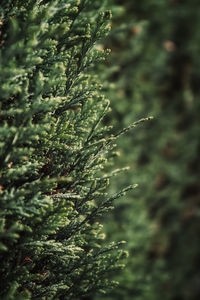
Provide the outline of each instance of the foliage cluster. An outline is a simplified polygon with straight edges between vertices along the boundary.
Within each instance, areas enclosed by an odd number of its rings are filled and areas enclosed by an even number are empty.
[[[107,195],[105,190],[113,174],[106,174],[105,168],[107,159],[115,155],[113,151],[114,142],[125,130],[113,135],[108,135],[109,127],[100,125],[109,107],[109,102],[102,94],[98,75],[93,68],[106,57],[108,51],[101,51],[95,46],[98,40],[105,37],[109,29],[110,12],[105,10],[104,2],[85,0],[36,0],[2,0],[0,4],[0,82],[0,133],[1,139],[0,162],[0,192],[1,196],[0,209],[0,258],[1,262],[0,299],[80,299],[96,292],[103,292],[115,284],[109,277],[109,273],[122,267],[120,259],[126,256],[126,252],[118,249],[119,243],[105,244],[100,216],[112,207],[114,200],[133,187],[131,186],[111,196]]]

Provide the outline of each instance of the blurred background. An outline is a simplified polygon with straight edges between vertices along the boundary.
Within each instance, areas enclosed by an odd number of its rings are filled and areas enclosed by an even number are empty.
[[[119,286],[107,296],[97,297],[97,299],[152,300],[200,300],[200,160],[199,156],[200,150],[200,0],[110,0],[106,2],[113,12],[112,31],[104,42],[97,47],[111,48],[111,54],[102,68],[103,80],[108,79],[110,84],[104,87],[104,92],[111,102],[112,111],[105,121],[108,125],[112,123],[116,132],[143,117],[154,116],[153,121],[146,122],[119,139],[117,148],[120,152],[120,156],[113,162],[116,168],[130,165],[130,170],[125,173],[121,173],[111,184],[110,192],[115,192],[129,184],[138,183],[139,187],[115,203],[116,207],[107,217],[104,223],[107,234],[107,239],[126,240],[129,254],[125,270],[112,276],[120,282]]]

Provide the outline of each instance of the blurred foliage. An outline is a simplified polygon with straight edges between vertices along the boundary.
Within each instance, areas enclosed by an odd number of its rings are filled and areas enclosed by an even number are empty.
[[[139,187],[126,197],[117,201],[117,209],[110,214],[107,219],[107,232],[109,237],[120,240],[125,239],[130,253],[126,269],[123,273],[116,275],[120,281],[120,286],[105,299],[170,300],[195,300],[200,299],[200,265],[199,257],[200,247],[199,241],[200,229],[200,191],[199,178],[200,168],[199,151],[200,121],[199,117],[200,99],[200,4],[198,0],[187,1],[183,0],[145,0],[141,1],[131,0],[113,0],[108,3],[112,6],[113,16],[113,22],[112,31],[105,42],[98,46],[111,48],[112,52],[104,74],[110,83],[105,89],[111,101],[112,115],[105,121],[114,123],[115,127],[124,127],[139,118],[150,115],[154,115],[154,120],[138,127],[136,131],[130,133],[118,142],[121,150],[121,156],[116,164],[123,165],[127,164],[131,166],[126,176],[122,176],[112,184],[112,191],[125,184],[138,183]]]

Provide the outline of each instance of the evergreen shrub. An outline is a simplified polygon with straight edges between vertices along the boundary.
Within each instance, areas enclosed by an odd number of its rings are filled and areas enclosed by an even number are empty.
[[[134,186],[131,186],[109,197],[105,190],[111,177],[117,173],[109,174],[105,171],[107,160],[115,155],[113,149],[116,138],[128,130],[122,130],[116,135],[108,135],[110,127],[100,125],[109,107],[109,102],[102,94],[99,79],[94,67],[105,58],[108,51],[103,51],[95,46],[98,40],[104,38],[109,29],[110,12],[104,10],[104,3],[100,1],[80,0],[57,0],[53,1],[43,0],[1,0],[0,7],[0,126],[1,147],[0,154],[0,255],[1,267],[0,298],[5,300],[16,299],[81,299],[97,292],[104,292],[116,283],[109,278],[109,273],[122,267],[121,259],[126,256],[126,252],[117,248],[121,242],[105,244],[100,216],[113,206],[113,201]]]

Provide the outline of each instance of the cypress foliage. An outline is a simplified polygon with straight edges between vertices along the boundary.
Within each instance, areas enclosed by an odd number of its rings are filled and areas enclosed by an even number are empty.
[[[133,187],[131,186],[111,196],[104,193],[112,174],[107,174],[104,170],[108,158],[112,158],[114,142],[118,136],[126,132],[126,129],[110,137],[107,133],[110,128],[99,126],[110,105],[100,91],[101,85],[93,69],[96,64],[103,60],[108,51],[101,51],[94,44],[106,35],[109,29],[110,11],[104,11],[103,2],[86,0],[58,0],[54,1],[42,0],[2,0],[0,4],[0,25],[1,29],[0,42],[0,93],[1,97],[0,110],[0,133],[1,139],[0,166],[0,192],[1,196],[0,237],[1,282],[0,299],[81,299],[97,292],[103,292],[115,284],[109,278],[109,273],[121,268],[120,259],[126,256],[126,252],[118,249],[119,243],[104,244],[102,226],[99,222],[99,217],[112,207],[113,201]]]
[[[117,60],[118,64],[110,70],[108,77],[114,85],[114,90],[109,93],[117,126],[124,126],[133,119],[150,114],[154,116],[154,121],[137,130],[134,135],[129,134],[127,138],[119,141],[122,152],[120,164],[124,164],[128,160],[133,162],[131,172],[128,176],[112,185],[113,190],[125,181],[133,180],[139,183],[139,188],[123,200],[119,200],[117,209],[109,216],[107,228],[108,235],[119,239],[123,236],[127,240],[130,254],[126,270],[120,278],[120,286],[107,298],[112,299],[135,299],[196,300],[200,298],[199,285],[199,211],[199,137],[200,133],[199,110],[199,81],[200,77],[199,68],[199,41],[200,27],[199,2],[195,0],[191,1],[178,0],[170,1],[158,0],[148,1],[114,1],[119,5],[115,12],[119,14],[115,20],[116,28],[109,36],[107,43],[112,48],[111,65]],[[119,22],[122,26],[119,31]]]

